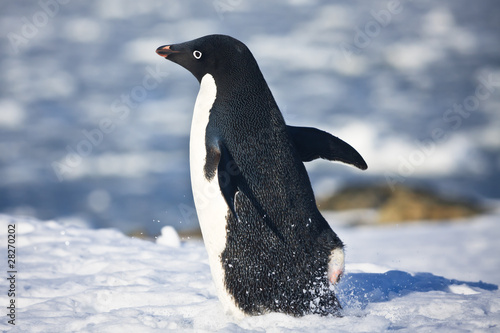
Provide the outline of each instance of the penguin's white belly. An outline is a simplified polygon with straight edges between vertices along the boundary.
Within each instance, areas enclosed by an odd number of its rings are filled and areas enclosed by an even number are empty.
[[[206,150],[205,135],[211,109],[216,98],[216,83],[210,74],[206,74],[201,80],[199,93],[196,100],[192,122],[190,137],[190,171],[193,194],[198,217],[204,241],[208,254],[211,271],[218,295],[226,311],[229,311],[238,316],[243,316],[243,312],[236,306],[232,297],[227,291],[224,284],[224,272],[220,256],[226,245],[226,216],[228,212],[228,207],[220,190],[217,174],[210,181],[205,178],[204,168],[207,154]]]

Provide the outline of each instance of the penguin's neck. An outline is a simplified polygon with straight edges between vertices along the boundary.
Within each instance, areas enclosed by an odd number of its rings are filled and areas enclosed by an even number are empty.
[[[227,76],[213,75],[217,86],[217,98],[214,109],[211,113],[217,114],[218,122],[235,121],[244,127],[251,128],[257,118],[265,119],[272,113],[280,113],[278,106],[265,80],[260,71],[253,71],[249,73],[245,72]],[[247,121],[247,125],[242,125]],[[230,126],[234,127],[235,123]]]
[[[214,79],[212,75],[206,74],[200,82],[200,89],[195,104],[191,126],[190,141],[190,155],[191,175],[193,179],[193,169],[201,165],[205,165],[206,149],[205,141],[207,136],[205,135],[208,123],[209,123],[210,111],[215,101],[217,93],[217,87]]]
[[[217,87],[214,79],[211,74],[205,74],[200,82],[200,87],[198,95],[195,104],[193,118],[193,125],[195,125],[195,120],[202,123],[198,124],[206,126],[208,122],[210,111],[215,101],[217,93]],[[191,134],[195,134],[192,131]]]
[[[212,77],[216,83],[217,87],[217,98],[223,100],[245,100],[250,97],[259,96],[259,100],[266,100],[270,98],[274,100],[266,81],[262,73],[256,64],[253,66],[247,66],[239,70],[218,72]]]

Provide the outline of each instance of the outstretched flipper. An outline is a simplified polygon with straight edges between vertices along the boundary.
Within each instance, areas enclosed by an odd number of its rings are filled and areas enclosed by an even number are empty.
[[[307,162],[319,158],[326,159],[332,161],[338,161],[350,164],[362,170],[367,170],[367,165],[362,157],[352,146],[340,139],[326,132],[315,128],[307,127],[303,127],[287,126],[287,130],[294,143],[295,147],[299,153],[302,161]]]

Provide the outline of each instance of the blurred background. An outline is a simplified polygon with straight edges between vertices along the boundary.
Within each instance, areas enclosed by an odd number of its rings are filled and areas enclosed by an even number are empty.
[[[440,195],[459,197],[466,203],[500,199],[500,4],[496,0],[468,1],[362,1],[292,0],[253,2],[248,0],[180,1],[70,1],[42,0],[30,2],[2,1],[0,13],[0,88],[0,212],[85,225],[96,228],[113,227],[128,233],[139,232],[154,236],[166,224],[181,230],[195,229],[197,225],[189,178],[188,143],[192,112],[199,85],[188,71],[155,55],[155,49],[161,45],[186,41],[212,33],[228,34],[246,43],[253,52],[288,124],[321,128],[347,141],[362,154],[370,167],[364,172],[345,165],[319,161],[306,164],[319,202],[349,186],[367,193],[369,187],[378,187],[388,196],[402,186],[429,189]]]

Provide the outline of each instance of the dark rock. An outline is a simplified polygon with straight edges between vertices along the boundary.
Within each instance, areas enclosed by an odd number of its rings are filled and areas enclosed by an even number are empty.
[[[474,201],[438,194],[430,190],[421,188],[415,188],[404,186],[398,186],[393,189],[387,186],[374,185],[345,187],[330,197],[318,201],[319,208],[323,210],[335,210],[374,209],[378,210],[378,216],[377,221],[380,223],[391,223],[420,220],[446,220],[470,217],[479,214],[483,213],[487,210],[478,203]]]

